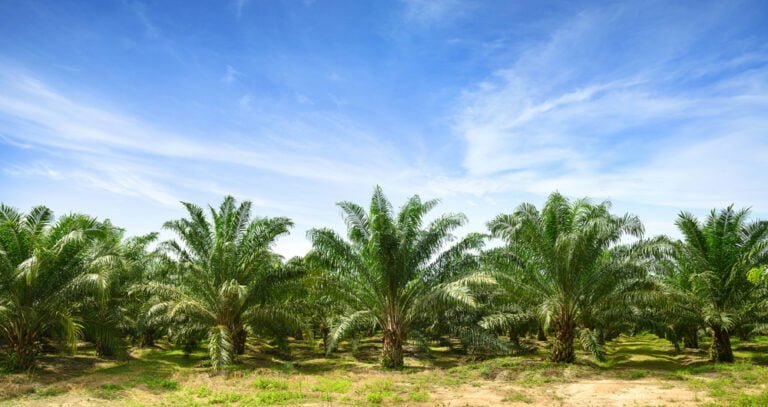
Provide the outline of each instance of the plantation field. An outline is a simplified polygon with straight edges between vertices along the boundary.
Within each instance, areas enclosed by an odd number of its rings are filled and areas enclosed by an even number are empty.
[[[768,405],[768,338],[762,337],[747,343],[734,339],[736,364],[710,364],[706,350],[675,353],[670,343],[651,335],[623,336],[607,345],[608,357],[606,363],[595,363],[585,354],[579,354],[578,364],[556,365],[548,362],[544,343],[527,342],[540,348],[537,353],[477,360],[452,350],[450,344],[433,348],[430,356],[407,353],[406,368],[400,371],[387,371],[378,367],[379,343],[373,339],[362,341],[354,347],[347,344],[331,357],[325,357],[318,347],[302,342],[292,342],[285,353],[264,344],[250,344],[242,363],[229,368],[220,374],[212,374],[206,352],[199,350],[186,359],[180,350],[162,348],[134,350],[129,361],[114,361],[97,358],[87,349],[81,349],[76,356],[44,356],[37,370],[27,374],[1,374],[0,379],[0,406],[62,405],[242,405],[299,405],[322,406],[336,405],[469,406],[504,405],[667,405],[671,406],[718,405],[756,406]]]

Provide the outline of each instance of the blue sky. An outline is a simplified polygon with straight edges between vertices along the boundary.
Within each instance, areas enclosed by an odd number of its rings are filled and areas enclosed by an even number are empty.
[[[466,230],[483,230],[486,220],[527,200],[539,204],[555,189],[570,196],[612,200],[616,210],[640,214],[650,234],[675,232],[672,223],[680,209],[700,214],[724,205],[751,206],[755,215],[768,218],[768,4],[763,1],[627,2],[487,1],[185,1],[4,1],[0,2],[0,201],[24,209],[42,203],[60,213],[80,211],[111,219],[134,234],[160,229],[164,220],[183,216],[179,200],[217,204],[226,193],[254,201],[256,215],[293,217],[297,225],[291,236],[280,241],[278,251],[289,256],[308,250],[305,231],[314,226],[343,227],[336,201],[366,202],[378,182],[396,204],[411,194],[443,199],[438,211],[463,211],[471,218]]]

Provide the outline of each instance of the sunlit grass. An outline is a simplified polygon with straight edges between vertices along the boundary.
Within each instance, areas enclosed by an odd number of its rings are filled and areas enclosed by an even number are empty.
[[[662,388],[685,388],[699,395],[701,404],[747,406],[768,405],[768,368],[760,364],[768,347],[768,338],[761,338],[745,343],[734,341],[737,364],[709,364],[705,350],[676,353],[670,343],[651,335],[639,335],[634,337],[621,336],[607,345],[608,357],[607,362],[597,363],[581,352],[577,364],[560,365],[549,362],[546,351],[520,356],[504,356],[481,360],[454,352],[448,347],[436,346],[431,359],[410,353],[407,368],[396,372],[382,370],[376,362],[378,342],[365,340],[353,353],[348,344],[345,352],[326,357],[316,347],[298,343],[289,360],[254,351],[233,368],[212,376],[204,350],[197,350],[188,357],[173,347],[135,351],[129,361],[108,361],[56,358],[49,363],[76,363],[61,379],[49,371],[67,370],[66,366],[52,366],[24,380],[32,385],[0,403],[5,406],[41,402],[77,404],[82,398],[100,399],[111,405],[231,405],[250,406],[316,404],[345,405],[438,405],[441,393],[459,394],[474,391],[469,389],[498,389],[498,402],[520,403],[559,402],[562,396],[547,390],[555,386],[587,380],[609,379],[641,382],[652,381]],[[2,379],[9,383],[13,380],[22,381],[22,376],[6,374]]]

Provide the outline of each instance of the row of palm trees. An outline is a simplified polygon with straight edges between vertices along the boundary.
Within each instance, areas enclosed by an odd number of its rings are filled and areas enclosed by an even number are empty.
[[[466,351],[480,353],[526,352],[519,338],[529,333],[549,342],[553,362],[574,362],[576,342],[598,359],[605,358],[604,344],[622,333],[653,332],[678,347],[698,347],[699,337],[711,337],[710,355],[713,361],[733,362],[730,335],[748,336],[765,332],[768,315],[768,221],[749,221],[749,212],[731,207],[712,212],[703,222],[684,212],[676,220],[683,239],[677,241],[664,236],[645,238],[643,225],[635,215],[612,215],[610,202],[570,201],[558,193],[552,194],[541,209],[527,203],[488,222],[488,234],[471,233],[458,240],[453,233],[467,222],[464,214],[446,214],[427,220],[439,201],[411,197],[396,211],[378,186],[367,208],[351,202],[339,202],[347,228],[346,238],[327,228],[309,230],[312,249],[305,257],[286,261],[273,251],[274,242],[294,225],[288,218],[258,218],[251,215],[251,204],[227,196],[218,208],[184,203],[188,216],[164,224],[177,238],[157,243],[157,234],[128,238],[110,222],[76,214],[55,218],[49,209],[39,206],[26,213],[0,205],[0,356],[10,369],[29,369],[39,354],[75,347],[80,340],[91,342],[100,356],[124,356],[130,346],[151,346],[162,338],[189,352],[205,344],[214,370],[235,362],[247,350],[249,334],[284,344],[287,337],[318,338],[330,353],[344,339],[377,334],[382,338],[382,366],[402,368],[406,342],[427,351],[429,342],[457,338]],[[488,238],[496,238],[504,244],[486,250]]]

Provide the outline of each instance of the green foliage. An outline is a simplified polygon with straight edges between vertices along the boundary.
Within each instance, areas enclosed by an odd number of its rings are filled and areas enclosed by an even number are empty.
[[[576,336],[576,325],[584,326],[579,335],[582,345],[598,359],[603,357],[602,345],[593,331],[598,330],[607,331],[630,318],[633,305],[645,297],[652,295],[654,285],[646,278],[659,241],[641,239],[629,244],[622,243],[625,237],[642,238],[644,228],[639,219],[632,215],[617,216],[610,213],[610,202],[594,204],[585,199],[571,202],[557,192],[549,197],[541,212],[532,204],[522,204],[511,214],[499,215],[488,224],[493,236],[503,239],[508,245],[488,255],[487,261],[497,272],[499,281],[506,291],[508,300],[521,302],[536,312],[545,325],[553,326],[555,338],[552,354],[553,360],[560,362],[574,362],[573,342]],[[501,325],[492,317],[507,324],[501,316],[486,317],[485,326]],[[527,318],[523,313],[510,315],[505,318]]]
[[[53,213],[47,207],[39,206],[24,214],[0,203],[0,344],[3,348],[6,364],[12,369],[29,369],[41,350],[43,338],[55,338],[73,347],[81,334],[83,326],[80,322],[86,315],[82,307],[82,301],[104,299],[107,290],[104,284],[104,276],[118,266],[119,255],[110,250],[103,250],[99,242],[115,231],[111,224],[83,215],[71,214],[54,221]]]
[[[384,339],[382,363],[385,367],[403,367],[402,345],[410,335],[430,324],[431,315],[443,308],[471,308],[477,306],[472,287],[493,284],[491,276],[475,273],[476,256],[471,254],[483,246],[482,236],[471,234],[451,245],[451,232],[467,222],[463,214],[449,214],[440,216],[425,226],[424,217],[437,205],[437,201],[423,201],[417,196],[411,197],[396,214],[380,187],[376,187],[368,211],[351,202],[338,203],[343,212],[348,231],[346,240],[330,229],[312,229],[308,234],[314,245],[308,258],[325,270],[323,285],[331,296],[345,307],[329,334],[328,349],[333,350],[340,340],[356,332],[370,332],[376,328],[381,328]]]
[[[176,332],[184,343],[199,341],[196,335],[206,332],[210,358],[215,370],[234,362],[239,354],[244,352],[248,331],[260,331],[266,326],[289,326],[299,329],[302,325],[290,305],[283,301],[297,277],[284,267],[279,256],[272,252],[271,248],[277,238],[287,233],[293,222],[286,218],[251,218],[251,202],[246,201],[238,205],[232,197],[226,197],[218,209],[211,207],[207,218],[203,209],[190,203],[184,203],[189,217],[167,222],[163,226],[177,235],[178,240],[165,242],[163,247],[175,261],[173,274],[167,282],[152,281],[138,286],[136,292],[152,298],[152,306],[147,310],[150,316],[171,326],[171,331]]]
[[[610,202],[571,201],[555,192],[540,210],[528,203],[489,222],[490,233],[505,245],[484,251],[485,234],[470,233],[460,240],[453,234],[468,221],[460,212],[431,216],[438,202],[412,196],[396,211],[378,186],[366,208],[350,202],[339,202],[347,229],[346,238],[326,227],[308,231],[313,248],[307,256],[286,261],[272,250],[276,240],[293,227],[289,218],[253,218],[250,204],[227,196],[217,208],[183,203],[187,216],[164,224],[177,238],[156,245],[157,233],[130,238],[109,222],[74,213],[57,219],[42,205],[24,213],[0,204],[0,358],[9,371],[31,369],[40,354],[70,351],[82,340],[92,343],[98,357],[128,357],[131,346],[150,347],[171,343],[174,355],[158,350],[144,352],[147,361],[205,367],[240,375],[242,367],[231,367],[249,347],[264,349],[281,360],[271,368],[287,374],[301,371],[303,362],[293,357],[322,345],[330,353],[346,338],[345,347],[364,360],[371,349],[380,349],[382,366],[402,369],[405,353],[414,350],[430,355],[429,363],[440,363],[436,345],[476,358],[529,354],[548,336],[553,361],[574,362],[574,342],[595,358],[598,366],[609,367],[630,353],[610,354],[610,341],[623,333],[650,332],[695,351],[710,340],[712,360],[728,362],[742,356],[731,351],[731,335],[735,344],[768,330],[768,221],[750,221],[748,210],[714,210],[702,222],[684,211],[675,222],[683,237],[678,242],[662,236],[645,240],[643,226],[636,216],[611,214]],[[216,392],[222,403],[269,404],[304,398],[284,381],[260,376],[253,382],[254,397],[240,398]],[[177,393],[178,384],[165,372],[95,389],[99,397],[110,398],[134,385]],[[711,383],[712,395],[745,405],[760,402],[762,394],[735,398],[728,386],[763,377],[761,373],[741,371],[731,379]],[[500,358],[455,373],[490,380],[515,364],[514,359]],[[314,381],[310,389],[330,399],[355,387],[351,380],[337,378]],[[368,388],[357,396],[392,403],[405,396],[418,403],[421,391],[395,393],[390,386]],[[521,383],[542,383],[556,379],[537,370],[518,376]],[[628,378],[641,378],[648,366],[625,366]],[[133,369],[126,364],[104,372],[118,374]],[[373,334],[384,341],[360,340]],[[650,351],[640,347],[630,350],[639,353]]]
[[[719,211],[713,210],[703,223],[686,211],[679,215],[676,224],[683,236],[683,240],[670,243],[672,251],[672,261],[668,263],[663,279],[667,293],[666,301],[658,303],[665,306],[665,319],[677,330],[686,329],[695,331],[698,327],[707,326],[715,336],[711,353],[714,361],[733,362],[733,356],[730,344],[730,333],[740,329],[751,330],[768,318],[763,302],[766,297],[766,287],[750,283],[749,277],[758,278],[753,271],[768,262],[768,222],[762,221],[748,222],[749,210],[736,210],[731,206]]]

